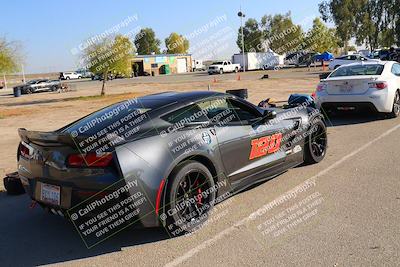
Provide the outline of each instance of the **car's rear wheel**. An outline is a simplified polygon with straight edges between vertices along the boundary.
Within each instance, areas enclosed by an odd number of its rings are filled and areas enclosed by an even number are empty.
[[[209,170],[202,164],[196,161],[185,161],[177,166],[171,175],[171,180],[168,182],[166,203],[165,207],[166,223],[166,228],[171,235],[175,236],[187,233],[194,230],[207,220],[209,213],[214,205],[216,194],[215,190],[209,190],[214,187],[214,182],[213,177]]]
[[[219,73],[222,74],[224,73],[223,69],[220,69]]]
[[[400,95],[399,91],[396,91],[396,93],[394,99],[392,110],[392,112],[388,114],[390,118],[395,118],[399,116],[400,114]]]
[[[319,162],[323,160],[326,154],[327,148],[327,133],[325,124],[320,117],[313,120],[310,129],[310,131],[305,141],[304,156],[304,160],[306,164],[314,164]]]

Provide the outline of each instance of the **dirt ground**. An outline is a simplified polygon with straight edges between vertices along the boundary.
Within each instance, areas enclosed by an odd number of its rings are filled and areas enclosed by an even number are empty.
[[[68,123],[105,106],[122,100],[144,95],[167,91],[192,91],[207,90],[210,84],[212,91],[224,92],[229,89],[247,88],[249,92],[249,100],[256,104],[262,100],[271,97],[277,100],[286,100],[291,93],[312,93],[315,89],[319,80],[318,72],[313,72],[306,69],[297,69],[293,70],[282,70],[270,72],[270,79],[259,79],[264,72],[255,72],[241,73],[239,81],[237,75],[231,74],[211,76],[192,81],[189,75],[176,75],[165,82],[151,82],[152,76],[144,83],[128,80],[112,81],[107,84],[107,97],[98,97],[101,86],[101,82],[84,81],[71,84],[72,91],[61,93],[48,92],[33,94],[15,98],[8,92],[0,92],[0,126],[2,137],[0,141],[0,147],[2,154],[0,158],[0,177],[4,177],[6,173],[16,171],[16,151],[20,139],[17,132],[18,127],[30,130],[51,131],[59,128]],[[0,191],[4,185],[0,184]]]

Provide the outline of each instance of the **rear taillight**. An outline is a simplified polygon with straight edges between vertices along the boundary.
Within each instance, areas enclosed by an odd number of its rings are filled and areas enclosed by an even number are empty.
[[[69,155],[67,161],[67,165],[71,167],[106,167],[111,165],[113,157],[111,153],[95,154],[97,153],[89,153],[85,154],[73,154]]]
[[[374,88],[380,90],[388,88],[388,86],[387,82],[372,82],[374,83],[369,83],[369,86],[370,88]]]
[[[320,83],[319,85],[318,83],[317,90],[319,92],[324,91],[326,89],[327,85],[326,83]]]
[[[22,141],[19,147],[19,154],[25,158],[29,159],[31,158],[33,154],[33,150],[30,146],[23,142]]]

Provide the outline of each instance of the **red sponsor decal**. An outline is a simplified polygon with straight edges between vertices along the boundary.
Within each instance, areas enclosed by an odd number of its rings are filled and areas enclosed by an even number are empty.
[[[251,160],[257,158],[262,157],[268,154],[271,154],[276,152],[280,149],[282,137],[282,133],[278,133],[271,136],[262,137],[251,141],[252,148],[251,151],[249,158]]]

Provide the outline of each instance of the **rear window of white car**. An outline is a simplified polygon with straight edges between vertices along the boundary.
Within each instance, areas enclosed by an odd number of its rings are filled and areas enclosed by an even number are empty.
[[[335,77],[351,76],[370,75],[381,75],[383,71],[384,67],[384,65],[378,64],[374,64],[372,65],[362,65],[344,66],[339,68],[335,71],[329,76],[330,78]]]

